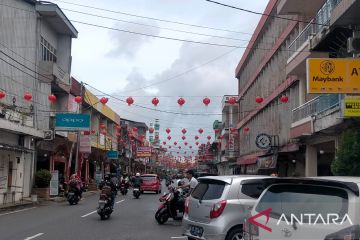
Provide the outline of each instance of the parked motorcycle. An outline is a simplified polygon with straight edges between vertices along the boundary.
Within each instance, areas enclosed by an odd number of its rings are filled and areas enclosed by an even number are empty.
[[[157,211],[155,215],[155,218],[159,224],[164,224],[169,218],[173,218],[175,220],[182,220],[183,215],[184,211],[184,205],[185,199],[182,191],[178,189],[176,191],[173,187],[169,186],[169,192],[164,194],[159,200],[161,204]],[[179,216],[178,213],[182,215]]]
[[[139,188],[138,187],[134,187],[133,191],[133,195],[137,200],[139,198],[141,193]]]
[[[101,191],[100,197],[99,200],[99,206],[97,212],[101,218],[101,220],[104,220],[110,218],[110,216],[113,211],[112,201],[111,194],[112,194],[111,187],[107,186],[104,186]]]

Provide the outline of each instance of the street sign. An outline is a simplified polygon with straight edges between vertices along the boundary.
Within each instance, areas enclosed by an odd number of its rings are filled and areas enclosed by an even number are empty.
[[[62,113],[57,113],[55,117],[55,128],[56,130],[65,131],[81,131],[90,130],[90,115],[88,114],[82,114]]]
[[[259,134],[256,138],[256,144],[258,148],[262,149],[266,149],[270,148],[272,140],[271,136],[267,134],[263,133]]]
[[[307,59],[307,89],[308,93],[360,93],[360,59],[349,58],[345,59],[337,58],[339,59],[329,58],[314,58],[312,59]]]
[[[118,159],[118,154],[119,156],[118,151],[108,151],[107,154],[107,158],[110,159]]]
[[[137,158],[144,158],[151,157],[151,147],[138,147],[137,150]]]
[[[360,100],[358,99],[345,99],[344,102],[345,105],[344,110],[344,116],[347,117],[360,117]]]

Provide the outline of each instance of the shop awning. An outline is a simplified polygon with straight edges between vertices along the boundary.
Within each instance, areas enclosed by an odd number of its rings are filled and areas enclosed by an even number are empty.
[[[26,152],[30,153],[35,151],[31,149],[30,149],[20,146],[15,146],[7,144],[0,143],[0,150],[10,151],[21,152]]]

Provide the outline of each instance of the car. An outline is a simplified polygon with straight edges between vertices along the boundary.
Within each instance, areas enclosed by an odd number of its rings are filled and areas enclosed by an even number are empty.
[[[211,173],[205,172],[195,172],[195,178],[203,177],[208,176],[218,176],[218,174]]]
[[[157,174],[142,174],[141,177],[143,181],[140,187],[140,189],[142,193],[145,191],[153,191],[158,194],[161,193],[161,183],[160,179]]]
[[[243,238],[246,240],[279,240],[290,239],[294,240],[307,239],[317,240],[360,239],[360,199],[359,195],[360,177],[314,177],[312,178],[279,178],[275,180],[270,180],[271,183],[262,194],[253,208],[250,216],[245,220]]]
[[[183,219],[183,235],[188,237],[189,240],[197,239],[206,240],[225,240],[242,239],[242,228],[243,222],[245,218],[249,213],[249,208],[253,206],[262,192],[267,187],[263,185],[263,179],[271,177],[267,176],[261,176],[239,175],[237,176],[212,176],[202,177],[198,179],[199,183],[194,190],[186,200],[185,205],[185,211]],[[246,185],[244,181],[250,179],[253,181]]]

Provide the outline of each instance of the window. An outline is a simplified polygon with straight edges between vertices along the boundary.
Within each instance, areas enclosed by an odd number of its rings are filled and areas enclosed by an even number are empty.
[[[47,61],[56,62],[57,58],[56,57],[56,49],[48,42],[42,37],[41,38],[41,43],[42,59],[43,61]]]
[[[252,198],[259,198],[259,197],[264,190],[265,189],[264,186],[263,182],[255,182],[253,183],[247,184],[243,184],[241,188],[241,192],[246,195]]]
[[[219,199],[222,195],[223,191],[225,187],[225,182],[213,180],[200,180],[200,182],[194,190],[191,195],[194,198],[200,200],[208,200]]]
[[[156,176],[142,176],[141,179],[142,177],[143,181],[156,181],[157,177],[156,179]]]
[[[348,212],[348,196],[345,190],[335,188],[320,186],[308,186],[285,184],[287,185],[275,185],[267,190],[267,191],[261,199],[256,208],[257,213],[263,211],[272,207],[271,218],[279,219],[282,214],[286,216],[291,216],[292,213],[298,218],[300,218],[301,214],[313,214],[325,216],[328,214],[338,214],[342,217]]]

